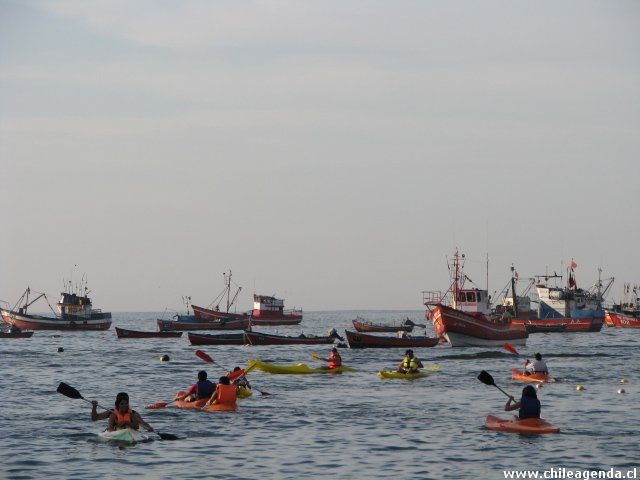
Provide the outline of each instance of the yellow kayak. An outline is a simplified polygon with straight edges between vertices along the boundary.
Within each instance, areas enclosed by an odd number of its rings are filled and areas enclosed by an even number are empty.
[[[249,368],[253,368],[274,374],[299,374],[332,373],[351,372],[358,371],[354,368],[343,366],[334,369],[322,368],[310,368],[307,364],[301,363],[294,365],[278,365],[266,363],[258,359],[248,361]]]
[[[412,373],[400,373],[396,371],[381,371],[377,373],[381,378],[394,379],[398,379],[413,380],[415,379],[428,377],[432,374],[422,372]]]

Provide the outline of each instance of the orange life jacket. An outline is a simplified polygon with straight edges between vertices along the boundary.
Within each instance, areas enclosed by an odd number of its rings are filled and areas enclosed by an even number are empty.
[[[218,393],[216,403],[221,404],[235,405],[237,398],[237,385],[233,385],[217,384]]]
[[[340,367],[342,364],[342,360],[340,355],[341,354],[332,352],[329,357],[328,367],[331,369]]]
[[[117,430],[122,429],[128,428],[132,427],[132,422],[133,412],[130,408],[123,415],[117,408],[112,411],[115,416],[114,428]],[[123,421],[124,425],[118,425]]]

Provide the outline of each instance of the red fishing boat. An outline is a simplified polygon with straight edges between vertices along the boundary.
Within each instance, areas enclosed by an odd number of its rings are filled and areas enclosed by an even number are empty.
[[[440,343],[440,339],[436,337],[417,336],[405,337],[380,336],[371,334],[368,334],[346,330],[345,332],[350,348],[354,349],[359,348],[406,348],[433,347]]]
[[[223,273],[225,287],[221,293],[214,299],[208,307],[203,307],[192,305],[193,312],[197,320],[211,322],[222,318],[229,319],[244,320],[251,316],[247,313],[242,313],[230,312],[231,308],[235,303],[242,288],[232,281],[232,272],[229,270],[229,274]],[[220,304],[226,296],[226,308],[221,309]],[[232,296],[232,283],[235,288],[235,292]]]
[[[115,327],[117,337],[122,339],[126,339],[153,338],[178,338],[182,336],[183,332],[181,331],[139,331],[126,329],[118,327]]]
[[[245,340],[244,333],[216,334],[199,334],[188,332],[188,338],[191,345],[245,345]]]
[[[328,336],[317,336],[300,334],[300,336],[285,336],[268,334],[261,332],[245,331],[244,333],[245,343],[249,345],[280,345],[303,344],[332,344],[336,339],[343,340],[333,328]]]
[[[254,295],[254,306],[251,319],[252,325],[262,326],[291,325],[300,324],[303,318],[303,313],[301,309],[296,309],[284,310],[284,300],[275,298],[274,296],[258,295]]]
[[[640,287],[633,284],[633,289],[629,283],[623,285],[624,298],[622,302],[610,308],[605,309],[605,315],[604,320],[608,327],[623,328],[640,328],[640,298],[638,294]]]
[[[507,342],[519,345],[525,345],[528,333],[523,325],[512,325],[511,316],[505,312],[501,315],[492,314],[488,290],[476,288],[465,288],[465,281],[473,282],[463,273],[465,254],[460,255],[456,249],[450,270],[452,277],[452,284],[445,293],[429,291],[423,293],[424,302],[428,310],[426,316],[432,320],[437,334],[445,338],[453,347],[470,346],[497,346]]]
[[[538,319],[521,318],[517,316],[513,320],[513,325],[521,325],[529,329],[534,328],[538,331],[555,331],[568,333],[577,332],[599,332],[603,326],[605,314],[602,306],[603,298],[613,282],[613,278],[600,280],[589,289],[585,290],[577,287],[575,276],[576,263],[572,260],[568,272],[568,281],[566,286],[562,287],[548,285],[550,279],[563,279],[562,275],[553,275],[537,276],[536,288],[539,300]]]
[[[34,292],[38,295],[31,302],[28,297],[31,293],[29,286],[25,291],[13,309],[0,309],[3,321],[16,326],[22,330],[108,330],[112,324],[111,313],[92,308],[92,302],[88,295],[89,292],[84,279],[79,291],[84,290],[83,294],[71,292],[71,281],[68,282],[68,291],[61,293],[62,297],[57,304],[59,315],[54,311],[45,294]],[[54,316],[48,316],[29,314],[27,309],[42,297],[46,301]]]
[[[359,317],[351,321],[356,331],[361,332],[397,332],[402,331],[411,333],[415,325],[412,321],[407,318],[404,323],[395,325],[383,324],[379,324],[367,321]]]

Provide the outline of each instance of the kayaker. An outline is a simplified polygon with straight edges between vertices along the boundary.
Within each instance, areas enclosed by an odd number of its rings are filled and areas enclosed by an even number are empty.
[[[419,368],[423,368],[424,367],[422,363],[418,358],[414,356],[413,350],[408,349],[405,353],[405,357],[402,362],[398,365],[397,370],[398,373],[417,373]]]
[[[207,380],[207,372],[203,370],[198,372],[198,382],[194,384],[182,395],[176,395],[174,400],[179,401],[185,400],[188,401],[195,401],[199,399],[205,399],[211,397],[215,389],[215,385],[211,381]]]
[[[525,374],[529,375],[530,374],[540,373],[548,376],[548,368],[546,364],[542,359],[541,353],[535,353],[535,361],[531,363],[528,358],[525,363]]]
[[[519,413],[518,417],[520,420],[528,418],[540,418],[541,404],[537,397],[536,391],[534,387],[530,385],[523,388],[521,400],[516,402],[514,397],[510,396],[505,406],[505,411],[511,411],[519,409]]]
[[[240,377],[235,380],[234,380],[233,384],[239,386],[237,387],[242,387],[246,388],[250,390],[252,388],[250,383],[246,377],[245,375],[241,375]],[[240,366],[236,366],[231,373],[233,373],[241,370]]]
[[[129,406],[129,402],[128,395],[119,394],[116,398],[115,405],[115,409],[110,412],[109,419],[108,431],[120,430],[127,428],[131,428],[138,430],[141,424],[148,432],[153,432],[154,430],[147,422],[143,420],[139,413],[133,410]]]
[[[328,358],[317,358],[321,360],[328,362],[328,366],[319,367],[326,369],[333,369],[338,368],[342,366],[342,359],[340,354],[337,348],[333,347],[330,354]]]
[[[219,377],[219,382],[216,387],[214,392],[205,405],[205,407],[215,404],[226,404],[235,406],[236,404],[238,389],[238,385],[232,385],[228,377],[226,376]]]
[[[107,420],[111,414],[113,410],[112,409],[101,412],[97,411],[98,402],[93,399],[92,406],[91,417],[92,421],[103,420]],[[116,397],[116,404],[122,398],[126,398],[127,402],[129,399],[129,395],[125,392],[119,392]]]

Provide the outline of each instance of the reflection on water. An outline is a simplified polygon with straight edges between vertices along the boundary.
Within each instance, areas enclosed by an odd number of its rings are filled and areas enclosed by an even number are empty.
[[[0,344],[3,362],[0,439],[5,448],[1,478],[275,478],[288,479],[311,478],[503,478],[502,470],[564,468],[585,469],[634,468],[635,431],[640,415],[635,399],[637,372],[628,368],[638,363],[638,331],[606,329],[599,333],[532,335],[518,358],[502,349],[452,349],[446,346],[415,350],[425,364],[442,367],[430,377],[410,382],[377,378],[376,371],[394,367],[403,358],[403,350],[342,350],[344,362],[360,371],[338,375],[274,375],[253,371],[249,378],[257,388],[273,394],[242,399],[238,412],[204,412],[171,408],[144,411],[144,405],[172,400],[174,393],[194,382],[198,370],[205,369],[213,379],[253,357],[276,363],[320,365],[310,354],[328,355],[329,346],[202,347],[218,364],[205,364],[186,339],[116,340],[115,332],[67,333],[36,332],[29,340],[3,340]],[[564,430],[561,434],[530,437],[486,430],[483,425],[485,415],[508,416],[502,409],[507,398],[497,389],[484,385],[475,378],[482,369],[489,371],[499,386],[516,397],[524,386],[511,380],[510,371],[538,352],[543,354],[553,375],[563,380],[539,389],[544,417]],[[177,441],[156,441],[124,447],[100,442],[97,435],[104,424],[90,422],[90,405],[81,400],[73,400],[54,392],[60,380],[74,386],[85,397],[110,408],[118,391],[129,391],[132,405],[159,431],[183,437]],[[354,312],[307,313],[302,327],[307,334],[325,334],[331,326],[343,331],[356,316]],[[155,314],[114,314],[114,325],[143,330],[155,329]],[[370,321],[395,320],[408,316],[415,322],[423,321],[421,312],[371,312]],[[279,327],[268,330],[282,334],[300,334],[300,327]],[[629,380],[625,395],[616,394],[621,377]],[[162,354],[169,354],[171,362],[159,362]],[[585,386],[585,391],[575,391],[578,384]]]

